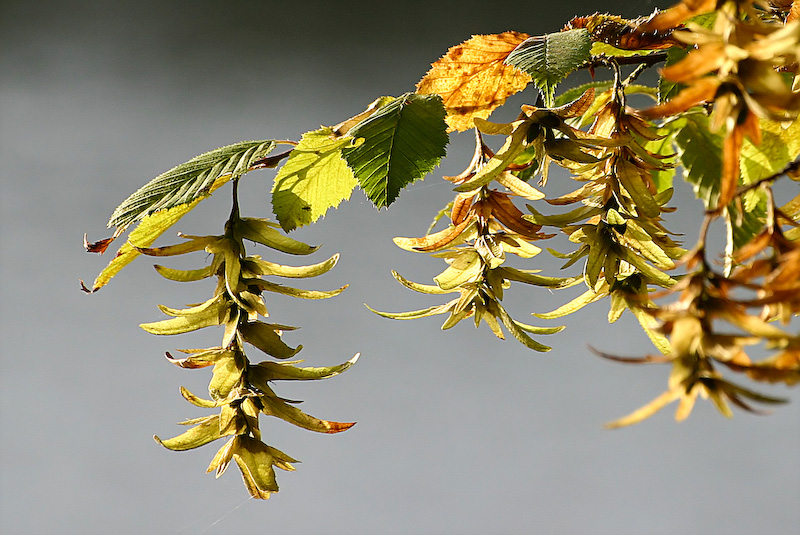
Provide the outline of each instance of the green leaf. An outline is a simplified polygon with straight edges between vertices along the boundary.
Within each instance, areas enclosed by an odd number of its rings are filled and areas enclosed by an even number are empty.
[[[720,189],[720,179],[722,171],[722,153],[723,137],[709,130],[709,118],[701,113],[693,113],[686,116],[685,123],[675,138],[676,143],[679,149],[678,153],[681,164],[684,169],[684,179],[694,186],[695,194],[703,201],[706,208],[711,209],[715,208],[719,197]]]
[[[257,256],[253,257],[247,257],[245,265],[251,270],[259,275],[272,276],[278,276],[288,278],[306,278],[319,276],[331,270],[337,264],[340,255],[337,253],[325,261],[320,263],[304,266],[289,266],[278,264],[264,260]]]
[[[241,238],[249,240],[288,254],[299,255],[307,255],[312,253],[317,250],[320,246],[312,246],[288,237],[282,231],[278,230],[280,225],[264,219],[254,218],[242,218],[235,221],[234,231],[234,235],[237,239]]]
[[[800,151],[800,116],[791,123],[787,124],[763,119],[759,120],[762,138],[760,145],[754,145],[751,140],[745,137],[740,155],[741,174],[745,184],[751,184],[781,171],[787,164],[796,159]],[[745,198],[746,204],[749,199]]]
[[[276,481],[273,466],[277,466],[285,470],[294,470],[289,463],[298,462],[285,454],[251,437],[244,435],[238,435],[233,440],[231,449],[233,458],[241,472],[244,483],[252,497],[262,499],[268,499],[270,494],[278,491],[278,485]]]
[[[284,359],[292,357],[302,349],[302,344],[293,349],[283,342],[281,338],[281,332],[287,329],[287,326],[272,324],[257,321],[244,323],[240,326],[239,330],[245,341],[251,344],[265,353],[279,359]]]
[[[300,367],[295,365],[302,361],[280,362],[265,361],[248,367],[248,372],[250,381],[257,385],[261,383],[265,384],[270,381],[281,380],[316,380],[329,378],[339,374],[345,371],[353,365],[358,359],[361,354],[356,354],[353,358],[342,364],[329,367]]]
[[[526,331],[530,332],[536,329],[543,329],[517,322],[513,319],[499,303],[492,301],[487,307],[488,311],[496,317],[500,319],[502,323],[515,339],[530,349],[541,352],[549,352],[552,348],[536,341],[527,335]],[[543,334],[551,334],[560,331],[564,327],[555,327],[557,328],[545,329]]]
[[[580,97],[585,91],[591,88],[595,89],[596,94],[603,93],[612,87],[613,82],[608,80],[604,80],[600,81],[593,81],[565,90],[555,97],[554,104],[556,107],[565,105]]]
[[[108,225],[124,228],[130,224],[158,211],[190,203],[199,198],[204,198],[212,191],[234,177],[240,176],[248,171],[256,160],[263,158],[275,148],[275,142],[271,140],[245,141],[222,147],[200,155],[154,178],[131,195],[116,208],[110,217]]]
[[[591,289],[588,290],[571,301],[548,313],[532,313],[532,315],[542,319],[553,319],[560,318],[577,311],[587,305],[597,301],[609,295],[609,285],[602,279],[597,290]]]
[[[343,286],[334,290],[327,291],[317,290],[305,290],[286,286],[258,279],[252,281],[252,285],[257,287],[262,291],[269,291],[297,298],[308,299],[312,300],[329,298],[338,295],[348,287],[348,285]]]
[[[592,40],[589,31],[585,29],[576,29],[528,38],[509,54],[505,62],[529,74],[534,84],[543,91],[546,107],[552,107],[555,89],[556,85],[561,81],[571,72],[591,57]]]
[[[182,434],[167,440],[162,440],[156,436],[153,437],[158,443],[167,448],[176,451],[183,451],[196,448],[202,446],[220,438],[221,436],[219,422],[219,414],[202,419],[198,424]]]
[[[223,299],[223,293],[200,305],[187,309],[180,310],[159,306],[163,313],[174,316],[170,319],[140,324],[141,328],[152,334],[159,335],[172,335],[190,332],[203,328],[222,324],[225,320],[226,315],[230,309],[231,303]]]
[[[603,54],[607,56],[620,57],[643,56],[659,52],[655,49],[639,49],[637,50],[621,49],[607,43],[596,41],[591,45],[591,55],[599,55]]]
[[[339,422],[323,420],[307,414],[277,397],[266,395],[259,397],[263,405],[262,413],[277,417],[304,429],[322,433],[338,433],[346,430],[355,425],[355,422]]]
[[[565,278],[535,275],[533,271],[516,269],[512,267],[502,266],[495,270],[504,278],[513,281],[551,288],[566,288],[580,283],[583,279],[581,276]]]
[[[615,169],[617,177],[619,181],[628,193],[634,202],[638,213],[650,218],[658,217],[661,212],[661,208],[648,188],[643,175],[649,172],[639,168],[633,163],[625,159],[619,158],[616,163]]]
[[[357,182],[352,172],[341,156],[341,150],[352,144],[352,137],[336,137],[330,127],[324,127],[318,130],[305,133],[275,177],[272,193],[273,211],[284,230],[289,231],[301,226],[315,222],[326,213],[328,209],[337,207],[343,200],[348,200]]]
[[[397,272],[393,270],[392,273],[395,279],[406,287],[416,292],[437,295],[452,293],[458,290],[443,290],[437,285],[427,285],[414,282],[407,279],[402,276]]]
[[[369,310],[378,315],[389,319],[404,320],[417,319],[445,313],[452,309],[455,301],[452,301],[445,304],[432,306],[427,308],[413,311],[393,313],[379,311],[365,305]]]
[[[243,354],[232,352],[230,357],[217,360],[214,365],[213,374],[212,378],[209,384],[209,393],[214,400],[224,400],[241,379],[245,369]]]
[[[731,243],[734,250],[738,249],[746,244],[764,229],[767,211],[767,199],[763,192],[757,197],[760,201],[748,207],[740,214],[736,203],[732,203],[728,208],[727,224],[729,228]]]
[[[371,116],[352,128],[348,134],[364,141],[356,146],[344,148],[342,154],[367,196],[377,208],[388,207],[397,197],[403,188],[424,176],[434,168],[445,154],[445,148],[449,140],[445,118],[446,112],[440,96],[407,93],[381,107]]]
[[[666,157],[671,157],[675,156],[675,151],[674,147],[677,131],[668,131],[663,138],[645,142],[642,147],[649,152],[656,155]],[[673,187],[673,180],[676,173],[675,168],[667,168],[663,170],[656,169],[652,170],[650,175],[654,182],[659,193]]]
[[[500,149],[475,175],[458,186],[453,190],[459,192],[467,192],[475,190],[489,183],[496,178],[513,162],[515,158],[525,150],[525,139],[533,123],[531,120],[512,122],[509,127],[513,129]],[[481,120],[475,120],[477,125],[494,124]]]
[[[706,208],[715,208],[719,194],[722,163],[721,157],[723,136],[708,130],[709,120],[705,115],[696,113],[687,116],[675,140],[680,149],[679,154],[685,179],[693,185],[697,195],[705,204]],[[759,125],[762,130],[762,144],[754,145],[749,139],[744,141],[740,155],[741,179],[749,184],[778,172],[800,153],[800,119],[788,125],[762,120]],[[740,215],[737,208],[730,206],[732,248],[737,248],[745,244],[762,229],[766,207],[766,200],[758,191],[752,191],[744,196],[744,213]]]

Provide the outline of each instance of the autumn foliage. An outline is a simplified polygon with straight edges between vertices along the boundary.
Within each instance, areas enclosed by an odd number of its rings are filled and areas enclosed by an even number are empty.
[[[787,401],[741,384],[739,379],[792,386],[800,382],[800,339],[792,322],[800,311],[800,195],[790,193],[800,178],[800,1],[686,0],[669,9],[632,20],[602,13],[575,17],[559,31],[536,36],[515,32],[474,36],[448,50],[416,85],[416,92],[376,99],[366,110],[336,125],[305,133],[299,141],[244,141],[205,153],[158,176],[124,201],[111,217],[114,236],[85,246],[90,252],[103,252],[130,224],[139,224],[87,292],[97,291],[138,255],[165,257],[203,251],[209,255],[206,265],[187,272],[157,265],[160,275],[179,282],[217,279],[212,298],[187,308],[159,307],[170,318],[141,325],[148,333],[168,335],[221,325],[221,345],[202,350],[184,350],[185,357],[168,359],[183,368],[213,367],[208,400],[181,389],[187,401],[220,414],[186,421],[189,431],[158,443],[177,451],[226,439],[207,469],[221,475],[233,459],[253,497],[266,498],[277,489],[273,468],[292,469],[292,458],[262,441],[259,414],[271,415],[313,431],[335,434],[352,426],[310,417],[271,389],[273,381],[322,379],[345,371],[356,359],[328,368],[303,368],[290,359],[302,348],[285,345],[281,335],[294,327],[269,322],[265,294],[277,293],[305,299],[331,298],[344,290],[308,291],[273,282],[270,277],[307,278],[332,269],[339,256],[308,266],[286,266],[247,251],[251,245],[296,255],[312,254],[315,248],[289,238],[285,232],[316,221],[360,187],[377,208],[388,207],[405,187],[431,172],[444,156],[451,133],[469,131],[476,149],[461,174],[445,177],[456,193],[424,236],[394,238],[399,248],[431,256],[444,266],[431,285],[415,282],[393,271],[396,280],[415,292],[447,297],[442,304],[406,312],[373,311],[396,321],[444,315],[443,330],[467,320],[486,325],[499,340],[510,336],[527,348],[543,352],[552,350],[539,337],[559,333],[565,326],[537,326],[512,317],[503,305],[504,296],[521,284],[555,290],[581,286],[583,291],[552,311],[533,311],[538,320],[561,319],[586,306],[605,299],[612,324],[629,310],[656,348],[643,357],[622,357],[592,348],[601,357],[627,363],[662,363],[670,367],[666,390],[641,408],[607,426],[633,425],[676,401],[678,421],[688,417],[698,397],[709,399],[724,416],[732,416],[732,406],[758,413],[756,406]],[[228,181],[233,183],[233,209],[221,235],[183,237],[181,244],[150,247],[166,229]],[[251,170],[277,168],[272,191],[275,222],[238,214],[237,182]],[[700,232],[681,243],[669,229],[669,219],[686,207],[671,207],[674,180],[688,181],[705,206]],[[492,112],[522,90],[531,96],[512,122],[490,122]],[[562,168],[574,183],[567,193],[552,197],[547,187],[553,165]],[[534,259],[545,250],[564,261],[562,273],[541,274]],[[594,81],[563,90],[571,72],[589,70]],[[725,227],[726,244],[709,244],[709,227]],[[275,359],[251,364],[247,352],[253,348]],[[643,72],[657,68],[656,84],[641,83]],[[511,256],[530,264],[530,270],[509,266]],[[571,247],[565,251],[550,246],[560,235]],[[649,105],[632,106],[632,94],[651,99]],[[279,143],[288,150],[271,154]]]

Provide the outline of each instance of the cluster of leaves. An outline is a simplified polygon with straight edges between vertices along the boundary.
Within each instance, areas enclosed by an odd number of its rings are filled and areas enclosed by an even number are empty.
[[[508,252],[529,259],[541,250],[530,242],[552,238],[542,228],[560,229],[576,247],[568,253],[549,252],[566,260],[564,269],[581,262],[587,291],[551,312],[533,314],[542,319],[561,318],[605,297],[610,297],[609,323],[617,320],[626,309],[632,312],[662,355],[635,360],[600,354],[624,362],[668,362],[674,365],[668,392],[635,413],[608,425],[616,427],[640,421],[673,400],[681,399],[678,419],[686,418],[698,393],[711,399],[723,414],[730,416],[729,402],[751,411],[744,398],[769,404],[783,401],[731,383],[712,366],[715,361],[758,381],[797,383],[800,369],[796,348],[800,338],[769,323],[778,317],[787,324],[794,313],[793,229],[783,232],[781,226],[797,226],[796,199],[783,208],[772,204],[771,187],[778,178],[794,172],[800,145],[797,63],[800,56],[800,4],[795,2],[685,1],[664,12],[635,20],[600,14],[572,19],[561,32],[533,37],[513,32],[475,37],[448,51],[419,83],[418,89],[441,94],[451,130],[475,129],[477,144],[474,160],[462,175],[446,178],[456,184],[448,228],[417,239],[395,238],[398,246],[444,259],[449,265],[432,286],[413,283],[395,273],[396,279],[416,292],[435,293],[459,292],[458,298],[443,305],[406,313],[379,313],[393,319],[408,319],[449,312],[444,329],[467,317],[486,322],[501,339],[501,323],[530,349],[549,350],[524,333],[545,334],[561,330],[528,326],[510,318],[499,302],[512,281],[557,288],[572,286],[580,277],[546,277],[502,265]],[[709,220],[723,219],[729,227],[724,273],[715,273],[706,257],[705,238],[688,254],[664,226],[678,166],[706,204]],[[523,105],[517,121],[505,124],[488,123],[486,117],[529,80],[541,91],[536,106]],[[551,163],[566,169],[581,186],[569,193],[550,199],[526,182],[537,176],[545,187]],[[578,68],[606,68],[613,75],[609,81],[596,81],[556,95],[556,85]],[[635,83],[644,70],[665,61],[657,86],[649,87]],[[519,198],[571,208],[553,215],[529,202],[526,215],[511,201]],[[762,342],[776,354],[752,363],[742,347]],[[654,106],[637,110],[626,103],[633,93],[652,97]],[[495,154],[482,142],[485,135],[505,135],[503,146]],[[735,326],[735,333],[719,334],[711,319],[724,319]],[[659,306],[653,301],[678,294],[678,303]],[[676,328],[675,314],[692,315],[692,330],[683,319]],[[752,298],[731,296],[733,290],[756,292]],[[745,313],[750,307],[763,307],[760,317]],[[623,80],[623,68],[636,65]]]
[[[185,368],[213,366],[209,401],[182,390],[186,399],[203,408],[220,408],[220,415],[183,422],[194,427],[162,444],[171,449],[188,449],[230,436],[209,467],[219,475],[235,459],[253,497],[265,498],[277,490],[272,466],[290,469],[292,458],[261,442],[258,413],[270,414],[315,431],[338,432],[352,425],[313,419],[271,391],[271,380],[325,378],[342,372],[356,360],[328,368],[302,368],[291,362],[249,363],[244,348],[247,343],[277,359],[291,358],[299,349],[285,345],[281,332],[294,328],[265,322],[264,290],[315,300],[341,292],[314,292],[285,287],[262,277],[311,277],[332,269],[337,257],[312,266],[288,267],[245,254],[244,239],[290,254],[307,254],[315,249],[287,237],[286,232],[314,222],[360,187],[378,209],[390,206],[404,188],[431,172],[446,152],[450,133],[474,130],[475,154],[463,173],[448,178],[457,194],[422,238],[394,238],[399,247],[445,260],[446,266],[430,286],[393,275],[410,290],[434,295],[457,294],[449,302],[410,312],[375,312],[391,319],[413,319],[446,313],[445,330],[468,318],[484,323],[502,340],[506,331],[531,350],[550,350],[530,336],[556,333],[564,327],[535,327],[512,318],[500,302],[513,282],[559,290],[584,283],[586,291],[551,312],[533,314],[542,319],[560,318],[608,296],[610,323],[629,309],[661,354],[635,359],[599,354],[623,362],[661,362],[673,365],[668,390],[645,407],[609,425],[616,427],[638,422],[673,401],[679,401],[678,420],[688,416],[698,394],[710,398],[723,414],[730,415],[729,403],[751,410],[746,400],[768,403],[783,401],[732,383],[719,372],[719,365],[757,381],[796,383],[800,380],[800,338],[786,329],[799,310],[800,197],[777,203],[772,188],[780,178],[800,179],[800,2],[784,0],[684,0],[668,10],[635,20],[600,14],[574,18],[560,31],[536,37],[517,32],[475,36],[447,51],[420,81],[414,93],[378,98],[361,113],[341,123],[305,133],[299,141],[245,141],[205,153],[158,176],[125,200],[111,215],[114,236],[85,246],[91,252],[102,252],[132,224],[139,224],[87,292],[98,291],[138,255],[167,256],[204,250],[213,256],[209,265],[191,272],[158,267],[159,274],[179,282],[218,277],[212,299],[185,309],[160,308],[172,318],[141,326],[153,334],[176,334],[218,324],[225,328],[220,347],[186,351],[187,357],[170,360]],[[233,209],[222,236],[186,236],[183,244],[152,248],[154,241],[206,197],[230,180],[233,184]],[[687,253],[664,226],[678,168],[707,208],[698,243]],[[239,217],[236,188],[245,172],[278,167],[272,187],[272,208],[278,222]],[[526,261],[543,251],[538,244],[564,234],[574,249],[550,253],[583,270],[560,278],[508,265],[508,254]],[[503,124],[487,118],[511,96],[530,86],[539,91],[533,105],[523,105],[516,120]],[[715,221],[725,222],[728,237],[721,270],[714,268],[706,246],[706,230]],[[552,164],[565,169],[579,185],[570,192],[550,199],[544,194]],[[611,75],[557,94],[557,88],[571,73],[584,69]],[[772,355],[754,362],[743,348],[761,342]],[[656,85],[638,83],[642,72],[664,63]],[[634,93],[653,100],[653,106],[638,110],[628,103]],[[485,140],[495,135],[503,140],[495,152]],[[447,228],[434,231],[435,224],[447,216]],[[278,144],[291,146],[284,153],[271,154]],[[719,331],[720,321],[733,326],[734,332]],[[658,305],[657,301],[675,296],[678,301]],[[567,207],[557,214],[542,206]]]

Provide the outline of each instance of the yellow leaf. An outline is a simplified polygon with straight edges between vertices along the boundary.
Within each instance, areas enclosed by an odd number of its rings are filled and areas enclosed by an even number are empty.
[[[456,246],[476,237],[475,220],[466,219],[457,225],[453,225],[441,231],[418,238],[397,237],[393,238],[394,243],[399,247],[408,251],[417,252],[432,252]]]
[[[262,412],[268,415],[277,417],[302,428],[316,432],[333,434],[345,431],[356,424],[353,422],[339,422],[323,420],[309,415],[297,408],[276,397],[266,396],[261,396],[260,399],[263,405]]]
[[[127,242],[120,247],[114,258],[103,270],[94,281],[91,291],[95,292],[107,284],[121,270],[141,254],[135,247],[146,247],[153,243],[159,236],[195,207],[200,202],[209,196],[197,197],[196,199],[190,203],[177,206],[169,209],[156,212],[144,218],[134,231],[132,231]]]
[[[463,43],[450,48],[444,56],[433,64],[431,69],[417,85],[417,93],[426,94],[434,93],[441,96],[448,111],[447,123],[450,129],[462,131],[473,127],[473,117],[487,118],[493,110],[504,103],[507,97],[524,89],[531,80],[530,76],[503,62],[510,53],[529,36],[518,32],[509,31],[500,34],[484,35],[476,35]]]
[[[622,427],[634,424],[648,418],[670,403],[681,397],[683,394],[682,387],[680,386],[666,391],[649,403],[626,416],[613,422],[608,423],[604,426],[610,429]]]
[[[177,436],[166,440],[162,440],[156,436],[153,437],[158,443],[165,447],[174,451],[183,451],[196,448],[218,439],[221,437],[219,426],[219,416],[215,415],[200,420],[196,426]]]

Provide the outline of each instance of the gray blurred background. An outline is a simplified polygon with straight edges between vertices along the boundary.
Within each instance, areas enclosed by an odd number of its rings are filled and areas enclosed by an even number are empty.
[[[318,224],[292,233],[294,238],[324,246],[312,261],[343,253],[336,270],[303,286],[325,290],[352,283],[343,295],[320,303],[273,297],[268,304],[274,321],[303,327],[285,336],[310,366],[333,365],[361,351],[362,359],[348,373],[324,382],[276,385],[279,395],[304,400],[303,409],[319,417],[359,423],[346,433],[329,436],[311,433],[277,420],[261,418],[265,441],[302,461],[295,473],[278,472],[281,491],[266,502],[250,500],[234,466],[219,481],[204,473],[216,446],[175,454],[153,443],[152,434],[168,437],[183,431],[175,422],[207,414],[179,397],[180,384],[203,396],[211,373],[179,369],[162,358],[165,350],[218,344],[220,333],[212,330],[169,339],[146,334],[137,324],[162,318],[156,303],[175,307],[207,299],[211,283],[175,284],[158,277],[146,258],[133,264],[99,294],[80,293],[78,279],[90,281],[111,258],[84,254],[81,240],[106,237],[105,220],[119,202],[153,176],[204,151],[244,139],[298,139],[303,132],[355,115],[377,96],[407,92],[445,50],[475,34],[517,30],[536,35],[556,30],[573,16],[601,10],[628,16],[644,14],[671,2],[589,1],[539,2],[296,2],[181,0],[36,2],[1,0],[0,5],[0,152],[2,181],[0,311],[2,370],[0,394],[0,529],[4,534],[149,533],[404,534],[408,533],[699,534],[791,533],[800,525],[800,398],[779,387],[768,391],[796,398],[767,417],[741,413],[729,421],[701,402],[687,422],[675,424],[672,407],[636,427],[607,431],[601,424],[628,413],[666,389],[667,367],[626,367],[591,355],[586,345],[628,356],[654,351],[629,314],[608,328],[606,301],[566,319],[567,331],[545,339],[555,350],[542,355],[465,323],[441,333],[443,317],[397,323],[372,315],[362,303],[390,312],[425,307],[440,301],[408,291],[391,279],[390,268],[425,284],[445,266],[440,260],[402,251],[391,243],[392,236],[419,236],[454,194],[440,176],[459,173],[471,158],[470,135],[454,136],[445,164],[405,192],[388,211],[377,212],[359,192]],[[536,324],[528,312],[550,310],[583,290],[558,292],[519,286],[505,298],[513,316]],[[229,208],[229,188],[224,188],[174,228],[191,234],[219,233]],[[243,213],[269,217],[270,170],[248,174],[243,184]],[[694,242],[697,219],[686,215],[668,224]],[[565,174],[553,176],[548,194],[571,187]],[[558,267],[545,252],[526,266]],[[526,91],[505,114],[536,97]],[[692,210],[691,192],[683,187],[678,194]],[[202,265],[201,254],[185,265]],[[172,230],[161,243],[174,243]],[[275,257],[287,263],[309,260]]]

